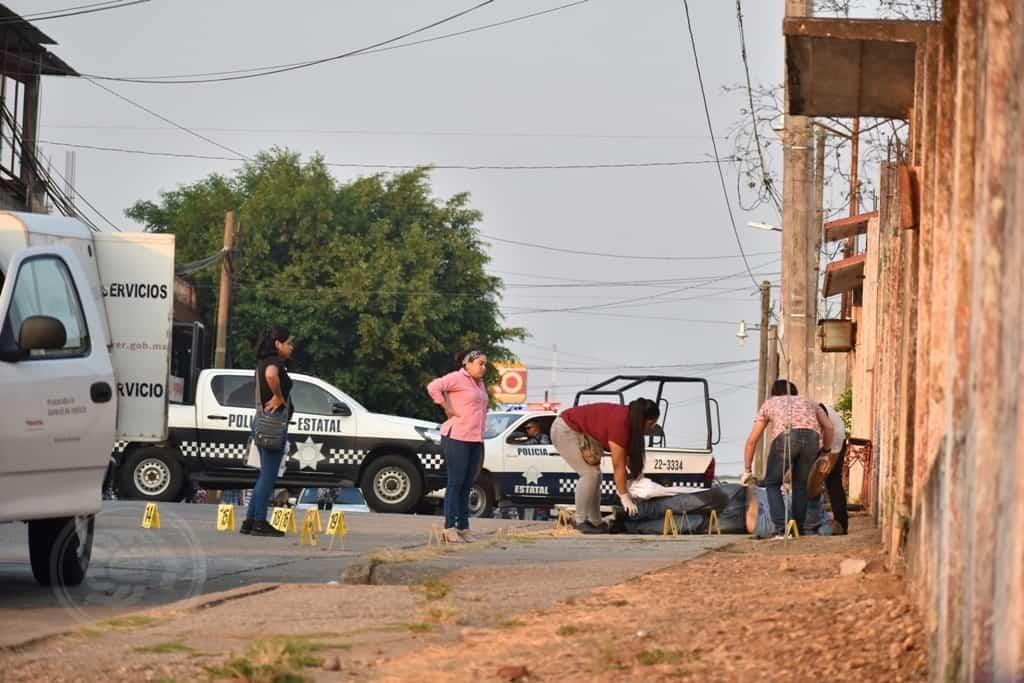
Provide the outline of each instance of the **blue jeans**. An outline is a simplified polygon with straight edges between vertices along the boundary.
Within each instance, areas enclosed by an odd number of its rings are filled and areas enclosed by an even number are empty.
[[[791,484],[792,490],[792,517],[795,521],[800,532],[804,531],[807,507],[807,478],[818,455],[820,439],[818,433],[811,429],[793,429],[790,433],[789,455],[791,460],[792,472]],[[777,532],[781,534],[785,532],[786,505],[781,490],[786,464],[786,433],[784,432],[772,441],[767,464],[766,475],[762,483],[767,493],[769,511]]]
[[[284,457],[287,442],[286,438],[285,447],[275,450],[271,449],[259,448],[260,458],[260,472],[251,497],[247,511],[246,518],[253,521],[266,520],[267,516],[268,503],[274,488],[281,462]]]
[[[464,530],[469,528],[469,496],[482,460],[483,446],[482,442],[469,442],[457,440],[442,436],[442,448],[445,458],[447,477],[444,503],[445,527]]]

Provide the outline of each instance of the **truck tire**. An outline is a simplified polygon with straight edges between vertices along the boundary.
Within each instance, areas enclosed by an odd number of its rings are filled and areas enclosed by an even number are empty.
[[[469,517],[484,518],[490,518],[497,504],[496,489],[493,478],[489,472],[481,472],[474,483],[469,495]]]
[[[180,500],[185,484],[185,473],[175,451],[158,448],[143,448],[132,452],[125,458],[120,468],[119,494],[122,498],[163,502]]]
[[[363,474],[360,487],[369,507],[376,512],[387,513],[405,513],[413,511],[423,496],[424,486],[423,478],[415,464],[407,457],[396,455],[385,455],[372,461]]]
[[[33,574],[40,585],[77,586],[83,581],[90,563],[95,519],[92,514],[78,517],[69,517],[34,520],[28,521],[28,529],[30,558]]]

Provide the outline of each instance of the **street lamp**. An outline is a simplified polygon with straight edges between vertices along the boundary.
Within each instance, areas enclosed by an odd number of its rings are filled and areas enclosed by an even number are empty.
[[[769,224],[761,222],[748,222],[747,226],[761,230],[782,232],[782,227]]]
[[[739,324],[739,329],[736,335],[738,342],[739,347],[743,348],[746,340],[748,336],[746,329],[746,325],[745,321],[741,320]]]

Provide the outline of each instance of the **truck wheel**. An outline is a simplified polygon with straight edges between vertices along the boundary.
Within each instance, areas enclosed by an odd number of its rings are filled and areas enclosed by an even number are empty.
[[[376,512],[389,513],[406,513],[412,511],[420,501],[423,495],[424,485],[421,475],[415,464],[406,457],[395,455],[387,455],[376,459],[369,465],[362,478],[360,487],[369,507]]]
[[[496,504],[496,496],[493,478],[488,472],[481,472],[474,483],[470,491],[469,500],[469,513],[470,517],[484,518],[491,518]]]
[[[28,524],[30,558],[33,574],[39,584],[44,585],[77,586],[83,581],[90,563],[95,519],[93,515],[86,516],[31,520]]]
[[[124,461],[121,467],[119,494],[124,498],[154,501],[176,501],[180,499],[185,482],[184,471],[174,452],[157,448],[144,448],[131,453]]]

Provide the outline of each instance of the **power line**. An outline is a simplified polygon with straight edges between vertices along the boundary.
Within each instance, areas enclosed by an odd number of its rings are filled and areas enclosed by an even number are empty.
[[[674,300],[667,300],[662,297],[688,290],[700,288],[707,284],[736,277],[744,274],[744,270],[738,272],[725,275],[707,280],[699,284],[684,286],[652,296],[633,297],[603,304],[586,305],[551,309],[538,309],[520,312],[519,315],[542,313],[559,313],[586,310],[593,310],[618,307],[641,302],[647,302],[651,304],[669,303]],[[746,271],[755,282],[757,281],[753,273],[748,266]],[[776,259],[769,262],[760,264],[759,267],[772,264],[780,259]]]
[[[53,10],[0,19],[0,25],[27,21],[36,22],[102,12],[109,10],[118,9],[151,2],[151,0],[127,0],[116,2],[102,2],[66,8],[62,10]]]
[[[248,160],[248,156],[243,153],[233,149],[216,141],[172,120],[118,92],[107,86],[88,77],[84,77],[88,82],[136,108],[186,133],[221,149],[241,157],[239,160]],[[48,143],[51,144],[61,144],[59,143]]]
[[[473,11],[493,1],[490,0],[479,5],[425,27],[371,46],[326,58],[283,64],[212,72],[142,77],[122,77],[94,76],[104,80],[152,84],[206,83],[259,77],[299,69],[345,58],[394,50],[473,33],[530,19],[585,4],[591,0],[579,0],[547,9],[476,27],[407,43],[391,44],[404,38],[436,26]]]
[[[766,191],[775,204],[780,216],[782,212],[782,206],[766,164],[764,153],[760,138],[757,119],[754,109],[753,94],[745,38],[741,0],[736,0],[737,17],[741,49],[741,55],[744,68],[750,113],[752,123],[754,140],[762,174],[762,183]]]
[[[688,0],[682,0],[693,56],[708,129],[716,162],[722,190],[730,222],[743,262],[752,282],[755,287],[760,286],[753,273],[745,254],[730,201],[721,160],[714,137],[714,130],[700,66],[698,53],[688,4]]]
[[[512,171],[550,170],[614,169],[668,167],[711,164],[716,161],[710,160],[684,160],[661,162],[644,161],[635,162],[567,163],[543,164],[438,164],[430,162],[403,163],[349,162],[324,162],[326,166],[333,167],[398,170],[424,168],[443,170],[465,170],[478,171],[489,170]],[[52,140],[40,140],[41,143],[70,148],[158,157],[229,161],[235,162],[248,161],[249,157],[183,126],[175,124],[178,129],[232,153],[234,157],[155,151],[132,148],[91,145]],[[164,120],[169,120],[157,113],[121,95],[101,84],[89,81],[148,113]]]
[[[600,140],[707,140],[707,135],[635,134],[616,134],[556,132],[502,131],[430,130],[385,130],[363,129],[301,128],[246,128],[224,127],[196,127],[192,130],[219,133],[258,134],[300,134],[354,136],[464,137],[497,138],[554,138]],[[170,131],[175,129],[167,127],[137,126],[122,124],[72,124],[50,123],[41,127],[45,129],[63,129],[110,130],[148,132]],[[720,140],[728,140],[728,136],[720,136]]]
[[[351,57],[392,44],[409,37],[426,31],[469,14],[495,2],[495,0],[485,0],[473,6],[423,26],[361,48],[326,57],[291,64],[249,69],[237,70],[230,75],[225,75],[208,78],[177,78],[173,77],[147,78],[114,77],[94,75],[87,75],[91,78],[111,81],[154,84],[194,84],[232,81],[256,78],[304,69]]]
[[[645,255],[629,255],[604,252],[596,252],[555,247],[548,245],[507,239],[481,233],[481,236],[492,241],[548,251],[578,255],[635,260],[686,261],[728,260],[741,257],[734,255],[702,256],[667,256]],[[756,255],[765,255],[776,252],[757,252]],[[714,163],[710,159],[707,163]]]

